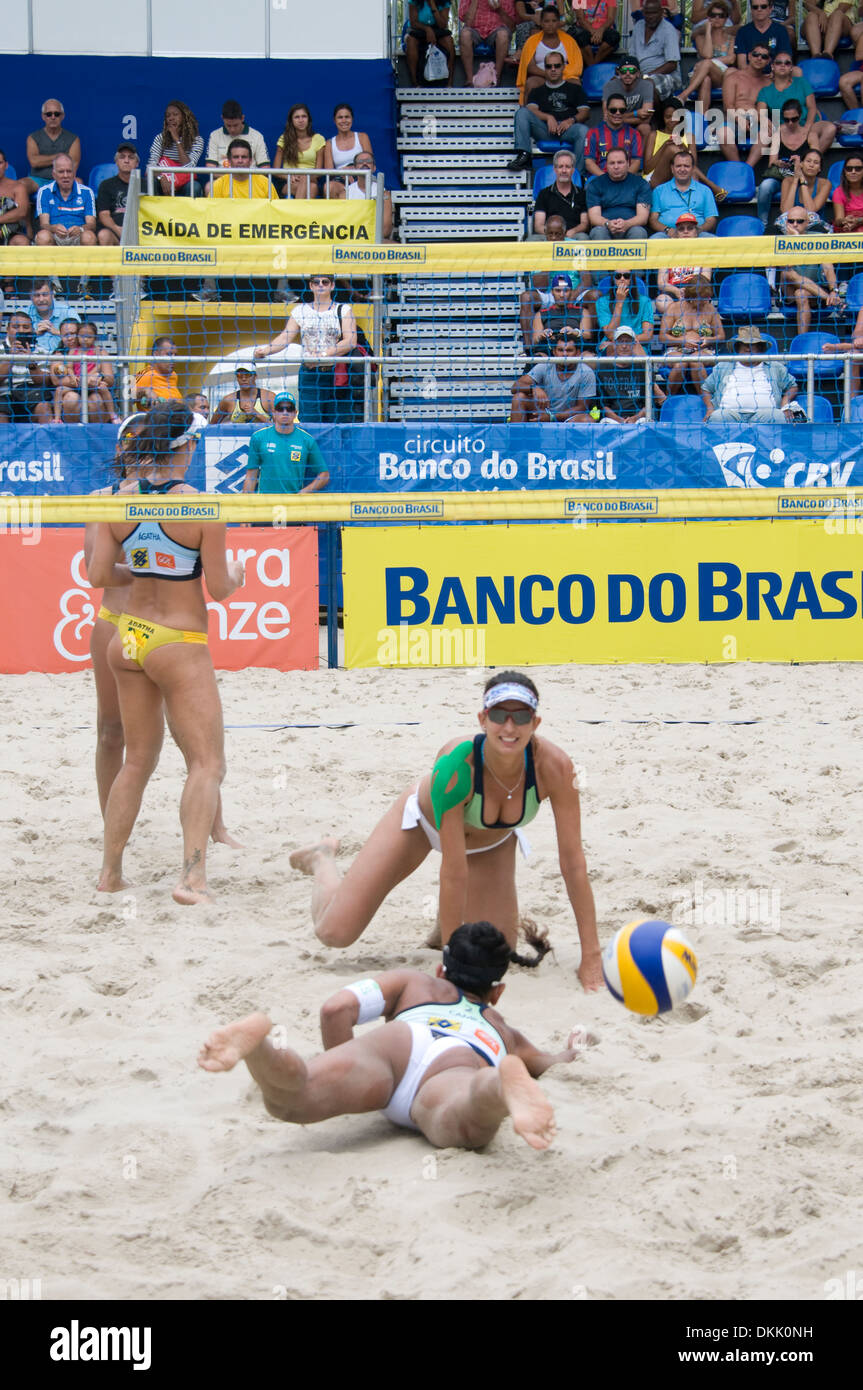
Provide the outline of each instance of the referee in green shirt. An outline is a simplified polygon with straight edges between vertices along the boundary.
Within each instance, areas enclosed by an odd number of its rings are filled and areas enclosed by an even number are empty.
[[[263,494],[312,492],[326,488],[330,478],[318,445],[314,438],[296,425],[297,402],[291,392],[281,391],[276,394],[273,403],[274,424],[255,432],[251,437],[243,492],[259,492]],[[311,482],[304,485],[305,477],[314,472]]]

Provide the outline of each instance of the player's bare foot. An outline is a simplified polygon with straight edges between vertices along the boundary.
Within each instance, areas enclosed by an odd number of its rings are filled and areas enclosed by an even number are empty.
[[[334,858],[339,848],[339,840],[334,837],[326,837],[316,844],[293,852],[289,858],[289,862],[292,867],[307,875],[313,875],[317,864],[321,857]]]
[[[103,870],[97,886],[97,891],[109,893],[116,893],[132,887],[132,883],[124,878],[121,873],[110,872]]]
[[[229,1071],[263,1042],[272,1027],[271,1021],[264,1013],[254,1013],[238,1021],[215,1030],[204,1044],[198,1056],[198,1065],[204,1069],[212,1072]]]
[[[211,834],[211,838],[214,843],[220,843],[234,849],[243,849],[244,845],[233,836],[232,836],[223,823],[214,824]]]
[[[206,888],[196,890],[181,883],[172,892],[172,897],[179,905],[195,905],[212,902],[213,898]]]
[[[570,1032],[566,1045],[568,1049],[579,1050],[589,1047],[596,1046],[599,1042],[599,1036],[590,1030],[584,1025],[575,1025]]]
[[[442,936],[439,922],[438,921],[428,934],[424,943],[425,947],[436,950],[442,949]]]
[[[507,1055],[502,1061],[499,1070],[502,1093],[515,1130],[530,1146],[538,1150],[544,1150],[550,1146],[556,1133],[556,1127],[553,1108],[535,1080],[529,1074],[521,1058]]]

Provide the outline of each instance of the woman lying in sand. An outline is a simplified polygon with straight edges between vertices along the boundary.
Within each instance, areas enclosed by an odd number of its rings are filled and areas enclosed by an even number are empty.
[[[549,801],[555,818],[561,870],[579,932],[582,954],[578,975],[585,990],[599,990],[603,983],[594,905],[581,842],[579,795],[572,761],[561,748],[535,734],[540,723],[537,688],[527,676],[503,670],[486,683],[479,720],[482,731],[471,740],[453,739],[442,748],[432,772],[404,791],[373,832],[343,879],[334,864],[338,841],[330,838],[290,856],[292,866],[313,877],[312,916],[316,934],[325,944],[344,948],[357,940],[389,893],[421,865],[432,847],[442,853],[438,921],[444,945],[462,920],[480,916],[497,923],[511,947],[515,947],[520,924],[515,881],[515,844],[528,853],[523,827],[535,817],[543,800]]]
[[[451,936],[435,978],[414,970],[394,970],[337,991],[320,1010],[324,1052],[306,1063],[277,1036],[270,1041],[271,1019],[256,1013],[212,1033],[197,1059],[205,1071],[229,1071],[242,1059],[261,1090],[266,1110],[280,1120],[305,1125],[340,1115],[383,1111],[396,1125],[421,1131],[436,1147],[480,1148],[490,1141],[508,1114],[521,1137],[534,1149],[547,1149],[555,1136],[553,1108],[534,1080],[554,1064],[574,1061],[580,1054],[576,1045],[596,1041],[581,1029],[572,1030],[566,1049],[556,1054],[538,1050],[493,1008],[506,986],[499,982],[511,961],[532,967],[542,959],[517,957],[499,931],[486,921],[461,925]],[[385,1025],[355,1041],[354,1026],[384,1016]]]

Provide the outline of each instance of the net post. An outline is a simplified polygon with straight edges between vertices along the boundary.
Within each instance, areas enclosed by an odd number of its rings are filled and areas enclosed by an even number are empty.
[[[338,620],[337,597],[337,548],[338,526],[335,522],[325,522],[326,540],[327,629],[327,663],[329,669],[338,669]]]

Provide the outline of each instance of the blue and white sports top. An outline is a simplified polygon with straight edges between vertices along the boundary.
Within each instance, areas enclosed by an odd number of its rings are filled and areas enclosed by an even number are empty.
[[[425,1025],[435,1037],[455,1038],[470,1047],[491,1066],[498,1066],[506,1053],[506,1046],[499,1032],[484,1016],[486,1006],[470,1000],[460,991],[458,1000],[453,1002],[420,1004],[406,1009],[395,1015],[392,1021],[417,1022]]]
[[[200,551],[182,545],[168,536],[160,523],[142,522],[121,542],[126,559],[133,577],[153,577],[165,580],[185,581],[198,578],[202,572]]]

